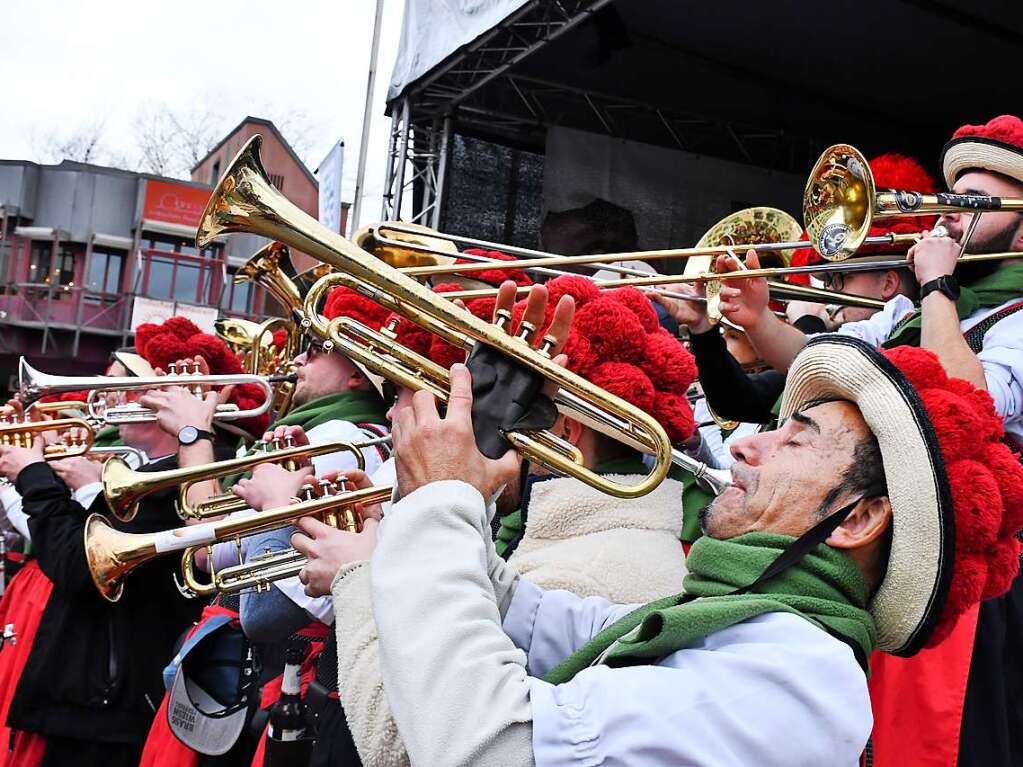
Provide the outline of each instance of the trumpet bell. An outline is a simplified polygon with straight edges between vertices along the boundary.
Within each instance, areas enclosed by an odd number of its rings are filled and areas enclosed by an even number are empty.
[[[94,585],[103,597],[111,602],[116,602],[122,597],[124,586],[123,577],[134,568],[135,563],[128,556],[137,546],[133,540],[133,535],[115,530],[100,514],[93,513],[87,518],[84,530],[85,551],[90,572]]]
[[[391,242],[383,243],[377,236],[378,231],[386,228],[386,222],[365,226],[357,232],[354,238],[355,244],[391,266],[397,268],[432,266],[454,263],[458,254],[458,248],[452,240],[430,235],[436,231],[423,225],[402,222],[402,230],[388,230],[387,237]],[[405,242],[452,254],[447,256],[436,253],[428,253],[395,245],[393,241]],[[415,229],[415,233],[408,231]]]
[[[798,241],[802,235],[802,228],[796,219],[784,211],[770,207],[755,207],[738,211],[720,220],[703,235],[697,244],[697,248],[737,245],[737,250],[744,246]],[[708,318],[714,323],[721,320],[720,299],[721,282],[711,281],[705,285]],[[761,266],[782,268],[790,265],[794,250],[788,249],[763,253]],[[716,256],[689,258],[684,275],[693,274],[693,268],[705,272],[716,273]],[[736,256],[745,256],[737,251]]]
[[[140,472],[133,470],[127,462],[119,456],[114,455],[104,462],[101,472],[101,480],[105,497],[112,513],[119,519],[123,521],[131,521],[137,514],[139,502],[144,495],[148,485],[139,479]]]
[[[858,150],[848,144],[839,144],[831,147],[821,155],[810,174],[804,193],[804,221],[810,242],[822,257],[831,261],[845,260],[856,252],[868,234],[875,206],[876,191],[872,172],[866,159]]]

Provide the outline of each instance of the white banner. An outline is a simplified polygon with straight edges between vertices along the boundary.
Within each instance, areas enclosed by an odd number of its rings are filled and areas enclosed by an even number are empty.
[[[316,171],[319,183],[319,222],[333,231],[341,234],[341,214],[342,208],[341,191],[344,148],[344,142],[339,140],[329,152]]]
[[[135,332],[139,325],[147,323],[160,324],[174,316],[181,316],[193,321],[204,333],[215,334],[215,322],[219,314],[218,309],[213,307],[199,306],[169,301],[164,301],[142,297],[135,297],[133,301],[131,324],[131,331]]]

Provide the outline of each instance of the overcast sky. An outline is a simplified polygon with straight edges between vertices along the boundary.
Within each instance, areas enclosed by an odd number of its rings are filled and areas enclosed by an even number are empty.
[[[0,115],[0,159],[39,159],[46,135],[65,135],[77,126],[103,123],[102,140],[114,152],[131,153],[136,115],[165,103],[172,111],[211,110],[232,127],[247,114],[270,117],[305,112],[310,130],[306,158],[313,169],[339,137],[346,143],[344,200],[353,196],[376,0],[299,0],[285,4],[277,0],[176,0],[105,0],[89,3],[78,0],[5,0],[0,31],[0,82],[4,83],[4,106]],[[386,89],[396,56],[404,1],[386,0],[368,160],[363,222],[379,218],[389,118],[384,115]]]

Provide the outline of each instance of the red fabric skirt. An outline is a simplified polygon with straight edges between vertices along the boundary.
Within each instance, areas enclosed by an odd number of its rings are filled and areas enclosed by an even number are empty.
[[[956,765],[964,703],[976,631],[979,607],[978,603],[961,616],[951,634],[936,647],[923,650],[911,658],[901,658],[878,652],[872,656],[869,686],[874,718],[873,736],[873,767],[947,767]]]
[[[31,651],[42,617],[53,587],[51,582],[42,571],[35,560],[23,566],[10,582],[0,603],[0,627],[13,623],[16,644],[5,644],[0,652],[0,747],[0,767],[35,767],[40,763],[45,750],[45,738],[37,733],[17,732],[12,745],[11,732],[6,723],[16,688]],[[9,743],[13,750],[7,751]]]

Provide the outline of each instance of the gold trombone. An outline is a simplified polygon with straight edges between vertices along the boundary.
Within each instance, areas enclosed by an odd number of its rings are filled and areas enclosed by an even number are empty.
[[[226,541],[234,541],[240,546],[241,537],[285,527],[306,516],[317,515],[325,524],[357,532],[362,521],[355,508],[360,505],[385,501],[391,497],[392,487],[377,487],[350,491],[341,483],[338,493],[312,498],[311,487],[305,500],[282,508],[187,526],[158,533],[134,534],[117,530],[100,514],[91,514],[85,524],[85,546],[88,565],[95,585],[102,596],[112,602],[118,601],[123,593],[124,578],[138,566],[166,554],[182,552],[182,591],[190,596],[207,596],[220,591],[229,592],[251,587],[264,588],[270,581],[296,574],[306,562],[304,558],[292,549],[272,555],[258,555],[250,563],[211,572],[211,583],[200,582],[194,571],[194,554],[199,548]]]
[[[649,273],[634,268],[607,262],[620,259],[644,261],[681,257],[707,257],[707,267],[713,271],[713,255],[733,254],[740,249],[753,249],[770,255],[778,254],[780,264],[785,267],[792,247],[809,247],[808,241],[790,240],[739,244],[701,244],[694,248],[657,251],[640,251],[629,253],[567,256],[445,234],[401,222],[386,222],[365,227],[356,235],[356,243],[387,263],[401,264],[401,271],[419,278],[440,277],[452,275],[470,276],[475,272],[498,269],[520,269],[548,277],[556,277],[575,273],[556,268],[560,266],[581,266],[616,272],[624,276],[611,280],[599,280],[589,277],[602,289],[613,289],[633,285],[673,298],[704,302],[706,298],[656,289],[660,286],[681,281],[677,278],[643,282],[641,278],[654,279]],[[880,309],[884,303],[871,299],[818,288],[771,281],[769,285],[772,298],[786,301],[801,300]],[[480,245],[525,257],[515,261],[502,261],[475,254],[458,254],[466,263],[454,264],[450,258],[440,254],[448,252],[429,243],[429,239]],[[444,298],[466,300],[495,295],[497,289],[482,288],[444,293]],[[710,235],[745,210],[719,221],[705,236]],[[435,237],[412,237],[410,232],[432,231]],[[884,236],[871,239],[886,243],[891,242],[891,237]],[[380,235],[387,230],[400,239]],[[520,287],[516,293],[526,293],[529,287]],[[669,275],[656,275],[663,279]]]
[[[925,216],[950,212],[1017,211],[1023,210],[1023,198],[1003,198],[984,195],[945,193],[929,194],[904,190],[877,190],[868,162],[863,154],[849,144],[836,144],[825,150],[814,165],[804,191],[804,221],[811,245],[825,259],[835,261],[849,258],[864,244],[874,219],[908,216]]]
[[[519,363],[585,403],[597,418],[599,430],[625,439],[654,456],[654,468],[636,485],[624,485],[598,475],[575,461],[565,461],[565,455],[548,441],[527,433],[512,431],[505,435],[511,444],[529,458],[618,497],[638,497],[654,489],[666,475],[671,461],[671,445],[662,427],[649,415],[554,363],[545,352],[554,341],[547,338],[540,351],[531,348],[529,334],[515,338],[433,293],[429,288],[382,262],[322,225],[290,202],[273,187],[259,158],[260,136],[255,135],[243,146],[214,190],[198,228],[197,242],[202,246],[222,233],[247,232],[281,241],[333,267],[361,283],[360,290],[372,300],[432,332],[439,332],[447,337],[462,336],[471,343],[482,343]]]
[[[148,494],[179,486],[178,514],[184,519],[204,519],[246,509],[248,505],[232,492],[218,495],[193,506],[187,502],[188,490],[196,483],[245,472],[262,463],[279,463],[293,471],[297,462],[336,452],[351,452],[355,458],[359,469],[365,469],[365,460],[360,450],[390,441],[389,436],[358,443],[336,442],[314,445],[286,446],[282,448],[275,444],[250,455],[202,465],[149,472],[133,470],[125,461],[115,457],[105,461],[101,477],[104,494],[113,515],[123,522],[131,521],[136,515],[140,501]]]

